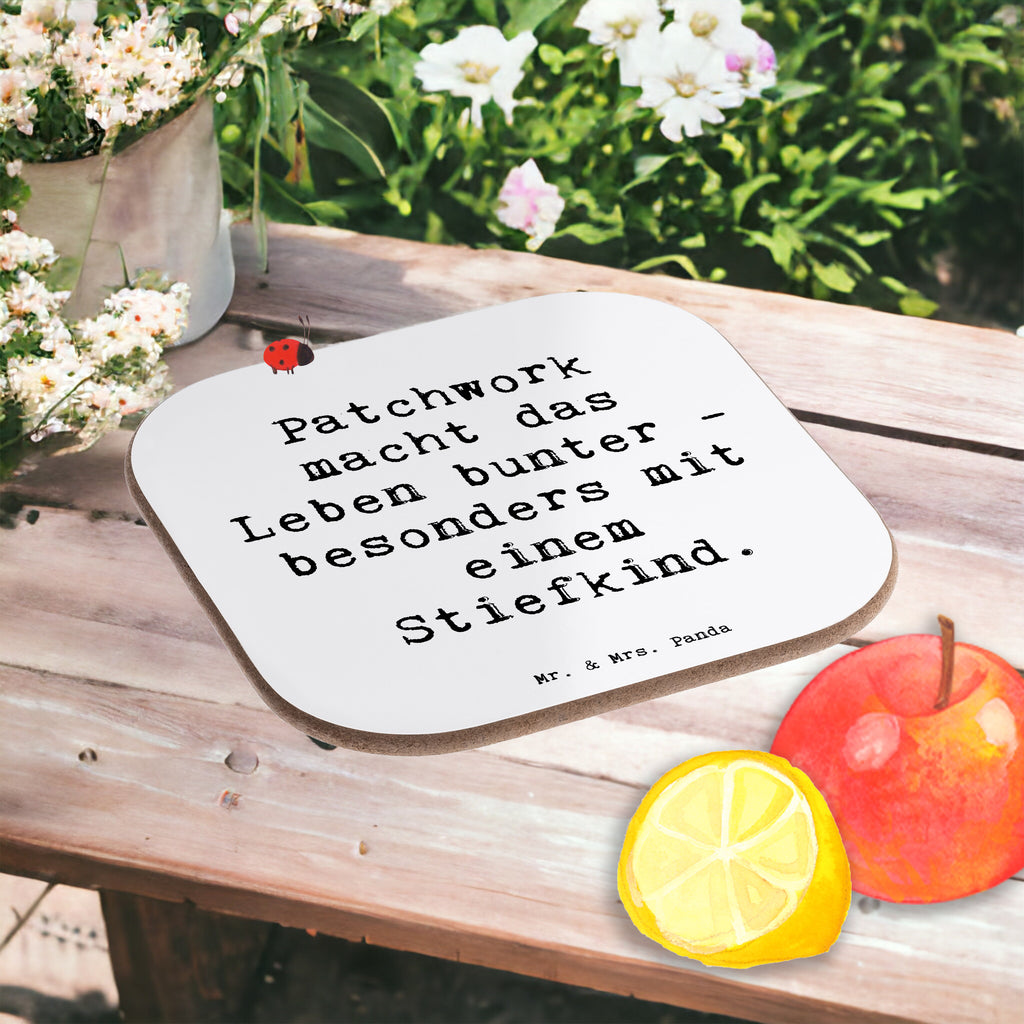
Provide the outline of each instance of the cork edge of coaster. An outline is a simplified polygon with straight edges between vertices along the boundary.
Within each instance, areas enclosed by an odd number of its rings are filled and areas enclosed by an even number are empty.
[[[397,755],[443,754],[478,747],[536,732],[809,655],[846,640],[873,619],[892,595],[898,572],[898,553],[891,533],[886,526],[892,552],[889,571],[879,590],[868,602],[838,622],[802,636],[582,698],[478,726],[440,733],[406,734],[377,733],[348,728],[315,717],[288,702],[264,679],[175,543],[137,483],[130,460],[135,439],[134,433],[125,456],[125,476],[130,495],[186,584],[213,623],[220,636],[263,701],[280,717],[315,740],[364,752]]]

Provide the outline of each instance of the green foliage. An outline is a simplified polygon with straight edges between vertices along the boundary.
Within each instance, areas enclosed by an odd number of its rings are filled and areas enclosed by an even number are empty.
[[[523,248],[526,236],[497,222],[497,193],[509,169],[532,157],[568,204],[544,252],[555,256],[766,288],[928,315],[936,308],[937,279],[954,251],[956,267],[1019,281],[1021,254],[1021,109],[1024,57],[1017,8],[992,0],[783,0],[747,4],[745,22],[773,44],[779,58],[778,84],[760,100],[749,100],[702,136],[674,144],[660,133],[658,115],[637,105],[640,90],[620,86],[617,67],[573,25],[580,0],[418,0],[384,17],[364,14],[345,33],[325,31],[293,52],[270,55],[252,90],[231,93],[217,111],[228,200],[241,206],[257,196],[270,217],[444,243]],[[461,27],[495,23],[509,39],[519,31],[534,30],[539,42],[515,95],[519,103],[509,124],[494,103],[486,106],[481,130],[467,123],[468,100],[423,92],[413,70],[423,46],[452,39]],[[1019,287],[1011,282],[990,315],[1020,323]]]

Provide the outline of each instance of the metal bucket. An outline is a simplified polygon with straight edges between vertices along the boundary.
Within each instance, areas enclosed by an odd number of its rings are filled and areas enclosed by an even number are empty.
[[[22,172],[33,193],[18,219],[25,232],[50,239],[61,258],[53,288],[74,288],[62,315],[71,320],[94,315],[100,311],[104,297],[148,269],[188,283],[192,292],[188,327],[180,343],[196,340],[215,325],[229,304],[235,283],[228,215],[224,210],[217,144],[210,101],[205,98],[174,119],[112,157],[103,154],[75,161],[26,165]]]

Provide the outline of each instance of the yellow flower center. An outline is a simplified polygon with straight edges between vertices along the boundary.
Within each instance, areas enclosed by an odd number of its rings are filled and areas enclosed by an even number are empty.
[[[718,24],[718,20],[716,16],[706,11],[697,11],[690,20],[690,26],[692,33],[696,36],[705,36],[709,35],[714,31]]]
[[[458,65],[459,69],[462,73],[466,81],[475,84],[487,84],[491,79],[499,70],[499,66],[495,65],[488,65],[475,61],[464,61]]]
[[[611,28],[617,38],[623,40],[628,40],[635,37],[639,27],[640,20],[635,18],[623,18],[621,21],[608,23],[608,27]]]
[[[51,390],[56,386],[56,382],[52,378],[45,374],[40,377],[40,382],[43,388],[47,390]]]
[[[686,72],[676,77],[667,80],[678,95],[683,98],[692,98],[700,90],[694,72]]]

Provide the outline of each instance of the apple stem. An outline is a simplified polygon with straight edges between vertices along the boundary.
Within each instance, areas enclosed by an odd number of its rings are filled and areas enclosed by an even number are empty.
[[[944,615],[937,616],[941,632],[942,656],[940,682],[938,698],[934,706],[936,710],[944,709],[949,703],[952,692],[954,661],[954,622]]]

